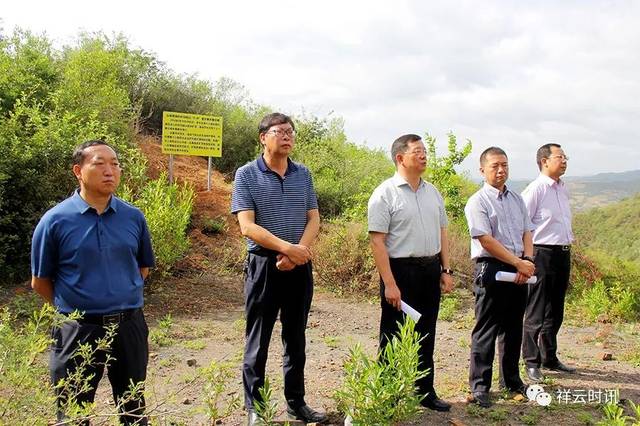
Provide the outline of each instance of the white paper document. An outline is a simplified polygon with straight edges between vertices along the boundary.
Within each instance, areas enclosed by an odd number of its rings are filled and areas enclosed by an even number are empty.
[[[496,281],[513,282],[515,282],[516,274],[517,273],[502,271],[498,271],[495,277]],[[535,284],[537,281],[537,277],[533,274],[526,282],[526,283],[531,284]]]
[[[401,310],[406,314],[412,318],[415,323],[417,323],[421,317],[421,313],[420,313],[410,306],[403,301],[401,301]]]

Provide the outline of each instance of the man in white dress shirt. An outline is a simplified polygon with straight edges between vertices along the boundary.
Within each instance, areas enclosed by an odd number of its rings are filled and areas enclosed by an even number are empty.
[[[538,278],[537,284],[529,284],[523,334],[522,356],[526,364],[526,373],[530,380],[538,382],[544,379],[539,367],[570,373],[575,372],[575,368],[563,364],[557,357],[557,335],[563,321],[564,302],[570,275],[570,250],[573,239],[568,191],[564,183],[560,178],[566,171],[568,158],[559,144],[550,143],[539,147],[537,154],[537,163],[540,170],[540,176],[526,187],[522,194],[530,218],[535,227],[533,235],[536,271]]]

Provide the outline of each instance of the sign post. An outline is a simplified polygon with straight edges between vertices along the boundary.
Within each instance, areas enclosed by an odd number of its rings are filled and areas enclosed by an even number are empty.
[[[222,157],[222,117],[163,111],[162,152],[169,155],[169,181],[173,184],[173,155],[191,155],[208,157],[207,191],[211,190],[211,157]]]

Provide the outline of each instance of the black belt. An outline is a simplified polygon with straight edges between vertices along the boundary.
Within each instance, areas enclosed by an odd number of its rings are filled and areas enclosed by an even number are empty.
[[[438,264],[440,261],[440,253],[431,256],[417,257],[413,257],[391,258],[390,260],[397,263],[413,265],[429,265],[437,262]]]
[[[546,249],[562,251],[570,251],[571,249],[571,245],[552,245],[538,244],[534,244],[534,247]]]
[[[131,319],[134,314],[138,312],[142,308],[136,308],[113,313],[103,314],[85,314],[77,320],[79,323],[83,323],[99,325],[119,324],[120,323]],[[68,313],[63,315],[69,315]]]

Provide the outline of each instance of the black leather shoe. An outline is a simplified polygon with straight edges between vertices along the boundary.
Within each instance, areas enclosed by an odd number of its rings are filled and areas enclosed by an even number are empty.
[[[259,418],[255,411],[248,410],[247,417],[248,420],[247,425],[250,426],[256,426],[263,425],[263,423]]]
[[[526,370],[527,377],[534,383],[539,383],[543,381],[544,377],[542,373],[538,367],[527,367]]]
[[[326,422],[327,418],[326,414],[318,412],[313,409],[306,404],[296,409],[289,407],[287,409],[288,416],[293,419],[301,420],[305,423],[321,423]]]
[[[482,408],[490,408],[492,404],[490,398],[489,394],[486,392],[474,392],[472,395],[472,399],[469,401],[476,404]]]
[[[452,405],[441,399],[436,397],[434,398],[430,398],[426,397],[421,401],[421,405],[426,408],[436,411],[443,412],[447,412],[451,410],[451,406]]]
[[[568,366],[559,361],[557,361],[557,363],[550,365],[543,365],[543,367],[549,370],[570,373],[574,373],[576,372],[576,368]]]

